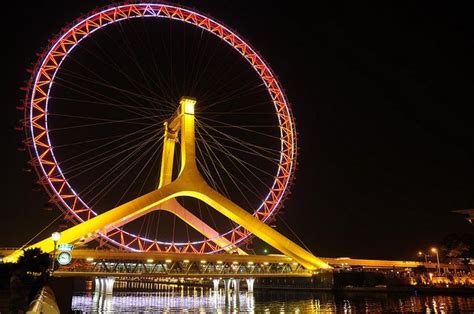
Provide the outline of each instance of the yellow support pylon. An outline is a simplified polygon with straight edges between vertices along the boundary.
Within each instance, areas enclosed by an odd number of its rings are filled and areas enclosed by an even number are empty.
[[[184,221],[222,247],[228,247],[232,249],[232,245],[227,239],[215,237],[218,233],[188,211],[176,201],[176,197],[184,196],[196,198],[206,203],[234,222],[240,225],[273,247],[294,260],[309,270],[321,269],[331,269],[329,265],[267,225],[209,186],[199,172],[196,164],[195,141],[195,118],[194,111],[196,100],[190,97],[181,97],[180,106],[172,118],[165,125],[165,131],[163,151],[161,173],[158,189],[119,206],[95,217],[61,232],[61,243],[72,243],[93,239],[100,233],[106,233],[116,227],[122,226],[154,210],[167,210],[175,214]],[[174,181],[172,178],[173,162],[175,143],[179,135],[181,139],[181,168],[178,176]],[[53,239],[48,238],[32,245],[27,248],[39,248],[45,252],[51,252],[55,249]],[[15,262],[23,252],[19,250],[4,258],[5,262]]]

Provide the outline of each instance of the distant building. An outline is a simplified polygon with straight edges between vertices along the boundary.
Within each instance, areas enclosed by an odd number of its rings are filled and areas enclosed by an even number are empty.
[[[466,216],[466,220],[470,223],[472,224],[474,221],[474,209],[465,209],[463,210],[457,210],[453,211],[453,212],[461,214]]]

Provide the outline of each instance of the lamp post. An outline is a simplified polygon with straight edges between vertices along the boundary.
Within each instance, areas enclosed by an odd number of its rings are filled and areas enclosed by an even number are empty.
[[[438,249],[433,247],[432,249],[431,247],[431,251],[436,254],[437,259],[437,263],[438,275],[440,275],[441,274],[440,269],[440,265],[439,258]]]
[[[425,263],[429,262],[427,260],[427,256],[429,255],[422,253],[424,252],[419,251],[418,254],[419,258],[420,257],[424,255]]]
[[[51,273],[54,272],[55,262],[55,258],[57,246],[58,241],[59,241],[61,236],[59,232],[56,232],[52,233],[51,237],[54,243],[54,248],[53,252],[52,265]]]

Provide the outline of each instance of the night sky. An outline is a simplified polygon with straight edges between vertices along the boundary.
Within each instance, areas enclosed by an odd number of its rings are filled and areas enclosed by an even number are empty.
[[[183,5],[191,6],[222,21],[247,39],[264,57],[279,77],[293,107],[299,134],[299,165],[291,197],[280,215],[316,255],[395,259],[416,259],[416,252],[437,244],[447,233],[472,233],[472,225],[451,210],[474,208],[474,166],[473,69],[471,65],[474,52],[472,21],[466,8],[428,3],[407,5],[380,3],[376,7],[357,4],[339,6],[316,2],[311,9],[295,2],[286,5],[271,1],[181,1]],[[2,190],[3,207],[0,222],[0,246],[18,246],[34,235],[58,215],[58,211],[43,211],[42,207],[47,200],[45,192],[32,192],[35,174],[22,172],[28,153],[16,151],[23,135],[12,130],[21,116],[15,109],[23,95],[19,89],[28,77],[27,69],[51,36],[79,15],[109,2],[105,1],[33,1],[7,5],[4,11],[15,12],[15,20],[3,27],[3,105],[5,109],[3,128],[4,183]],[[283,223],[276,221],[280,231],[291,237]],[[264,246],[256,244],[257,252]]]

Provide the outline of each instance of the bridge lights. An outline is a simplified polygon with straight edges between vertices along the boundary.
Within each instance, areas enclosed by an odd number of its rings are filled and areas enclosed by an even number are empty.
[[[249,265],[253,265],[255,263],[253,261],[249,261],[248,264]]]
[[[95,260],[91,257],[89,257],[85,259],[87,260],[85,261],[89,262],[93,262]]]
[[[262,264],[266,265],[269,265],[269,262],[265,262]]]
[[[206,260],[201,260],[200,263],[202,264],[206,264],[207,263]]]
[[[219,261],[221,260],[217,261],[217,264],[221,265],[222,263],[223,265],[223,261]]]
[[[152,259],[147,259],[147,263],[152,263],[155,261]]]
[[[233,261],[232,264],[237,265],[238,263],[238,261]]]
[[[165,263],[170,263],[173,261],[171,259],[167,259],[166,258]]]
[[[189,260],[185,259],[184,261],[183,259],[183,263],[189,263]]]

